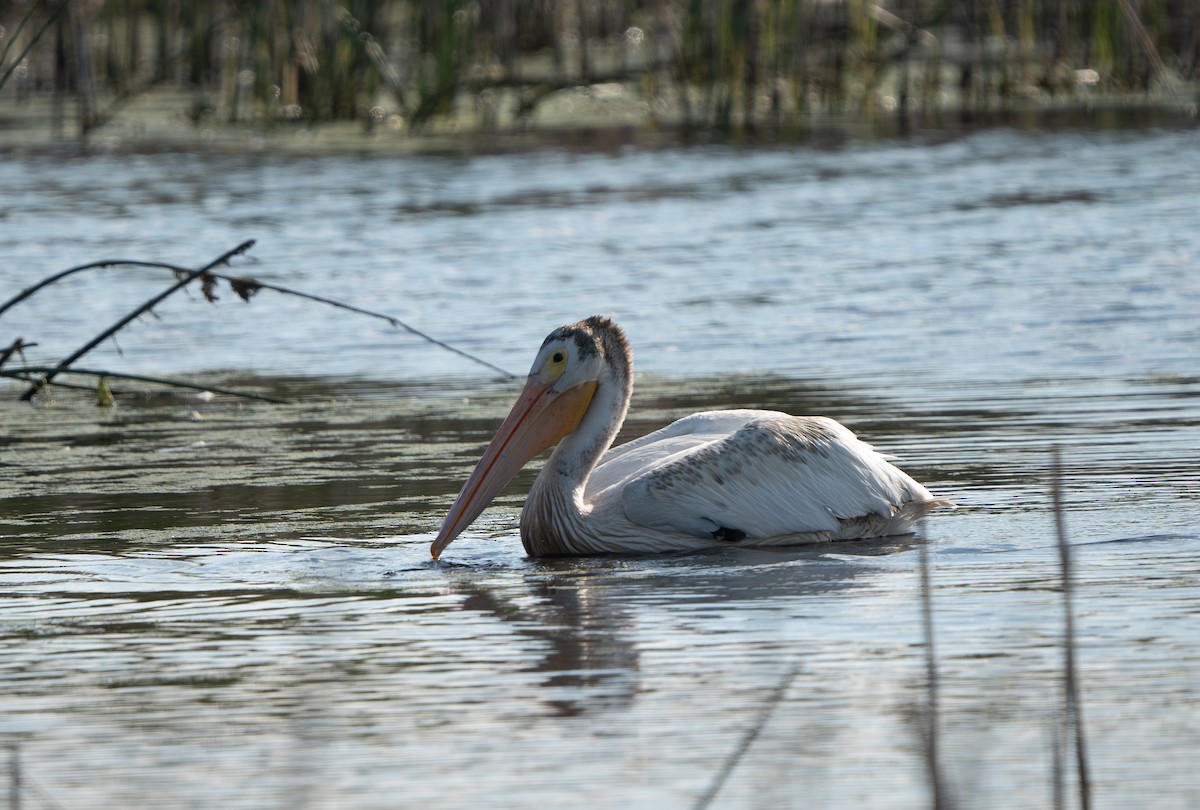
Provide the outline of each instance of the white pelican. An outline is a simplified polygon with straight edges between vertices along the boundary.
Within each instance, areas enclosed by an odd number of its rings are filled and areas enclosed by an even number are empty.
[[[632,389],[632,355],[622,330],[608,318],[597,316],[556,329],[542,343],[522,393],[453,503],[430,550],[436,559],[532,457],[559,442],[532,487],[519,523],[523,546],[531,556],[617,552],[654,552],[730,545],[788,545],[902,534],[934,506],[946,504],[835,420],[759,410],[708,411],[690,415],[643,437],[609,449],[627,413]]]

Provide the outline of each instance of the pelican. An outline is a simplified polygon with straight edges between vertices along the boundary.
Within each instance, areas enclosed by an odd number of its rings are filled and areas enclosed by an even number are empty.
[[[934,506],[948,505],[839,423],[827,417],[801,417],[765,410],[724,410],[695,413],[636,440],[611,448],[628,410],[632,389],[632,353],[622,329],[607,317],[597,316],[552,331],[541,345],[521,394],[454,501],[430,550],[435,560],[532,457],[558,443],[533,485],[520,519],[521,542],[530,556],[685,550],[725,545],[778,546],[904,534]]]

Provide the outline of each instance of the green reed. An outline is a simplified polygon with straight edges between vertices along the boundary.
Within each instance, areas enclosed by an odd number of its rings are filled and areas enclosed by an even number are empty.
[[[102,4],[54,0],[12,2],[0,15],[5,31],[0,87],[14,81],[21,96],[57,91],[78,98],[81,132],[103,122],[123,100],[155,87],[192,92],[194,119],[262,124],[347,120],[396,126],[522,124],[555,92],[604,83],[622,84],[631,100],[649,102],[659,118],[687,129],[747,129],[800,123],[813,114],[865,114],[995,110],[1030,104],[1089,104],[1100,94],[1137,94],[1195,79],[1200,37],[1200,5],[1191,0],[711,0],[315,0],[253,2],[160,0],[107,0]]]

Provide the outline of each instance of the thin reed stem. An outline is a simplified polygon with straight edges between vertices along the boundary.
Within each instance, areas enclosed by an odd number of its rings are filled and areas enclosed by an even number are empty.
[[[68,0],[62,0],[43,25],[30,40],[25,47],[11,62],[0,77],[0,89],[4,86],[12,74],[36,45],[46,31],[50,29],[67,8],[69,4]],[[33,14],[39,7],[41,3],[33,3],[21,21],[17,29],[13,34],[0,57],[0,64],[3,63],[4,58]]]
[[[919,545],[919,560],[922,618],[925,646],[927,703],[924,711],[923,738],[925,759],[934,810],[946,810],[950,805],[947,800],[941,769],[940,752],[940,708],[939,683],[935,643],[931,575],[927,541],[922,531],[922,540]]]
[[[732,752],[705,792],[699,796],[693,806],[694,810],[704,810],[712,804],[728,779],[755,742],[778,705],[783,699],[799,671],[799,667],[795,665],[789,668],[768,697],[755,721]]]
[[[1079,695],[1075,632],[1073,614],[1073,599],[1072,562],[1066,532],[1061,480],[1062,476],[1060,450],[1056,445],[1052,450],[1052,474],[1051,489],[1062,576],[1065,633],[1064,644],[1064,695],[1067,721],[1073,731],[1072,740],[1075,748],[1080,806],[1082,810],[1091,810],[1091,791],[1081,704]]]

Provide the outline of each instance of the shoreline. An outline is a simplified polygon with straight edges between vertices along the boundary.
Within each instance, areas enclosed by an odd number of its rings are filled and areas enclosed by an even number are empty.
[[[601,90],[585,87],[564,91],[529,121],[489,125],[469,110],[411,132],[392,117],[381,116],[379,121],[273,121],[217,122],[212,115],[196,114],[200,93],[158,89],[115,102],[107,98],[100,108],[116,108],[106,121],[81,138],[72,96],[57,101],[49,92],[22,99],[0,92],[0,155],[184,152],[274,154],[305,156],[343,154],[400,156],[521,152],[551,148],[603,152],[632,147],[653,148],[721,143],[753,145],[824,144],[925,135],[952,136],[995,127],[1104,130],[1146,127],[1188,128],[1199,124],[1194,87],[1174,93],[1099,95],[1084,98],[1020,103],[979,110],[951,106],[914,110],[872,109],[857,113],[815,113],[749,126],[725,128],[689,127],[671,110],[656,110],[625,88]]]

